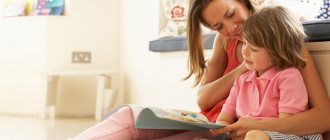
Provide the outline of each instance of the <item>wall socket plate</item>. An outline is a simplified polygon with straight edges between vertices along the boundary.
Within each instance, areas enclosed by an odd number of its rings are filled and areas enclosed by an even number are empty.
[[[72,52],[71,61],[73,63],[91,63],[92,59],[92,57],[91,52],[87,51],[74,51]]]

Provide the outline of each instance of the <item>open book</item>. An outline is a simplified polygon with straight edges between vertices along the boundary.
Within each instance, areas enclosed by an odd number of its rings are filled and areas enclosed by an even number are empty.
[[[134,115],[135,125],[136,128],[145,129],[165,129],[188,130],[200,130],[215,129],[224,127],[223,125],[212,123],[214,122],[209,122],[205,116],[203,114],[189,111],[185,111],[173,109],[166,109],[154,107],[150,107],[135,105],[127,105],[131,107]]]

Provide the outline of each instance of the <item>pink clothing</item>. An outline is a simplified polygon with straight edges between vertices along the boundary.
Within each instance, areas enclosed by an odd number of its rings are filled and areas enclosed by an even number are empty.
[[[288,68],[278,72],[275,68],[271,68],[259,77],[255,77],[257,76],[255,71],[250,71],[240,76],[236,79],[228,97],[223,107],[222,112],[223,112],[238,118],[243,117],[247,117],[260,119],[271,118],[277,118],[279,115],[279,113],[285,113],[296,114],[303,111],[307,109],[308,100],[308,96],[306,88],[302,77],[299,71],[295,68]]]
[[[227,47],[226,48],[226,53],[228,58],[226,59],[228,60],[226,68],[223,74],[227,74],[228,73],[240,65],[237,60],[236,57],[236,49],[238,44],[238,40],[236,39],[231,39],[228,43]],[[215,122],[219,114],[222,107],[225,102],[225,100],[221,100],[223,101],[218,102],[215,106],[210,109],[211,110],[200,112],[202,113],[207,117],[209,121],[214,122]]]
[[[72,140],[149,140],[153,139],[164,140],[190,140],[197,136],[201,136],[210,137],[211,135],[209,131],[192,131],[172,130],[150,129],[135,129],[134,126],[133,114],[131,109],[127,106],[120,109],[105,120],[97,125],[86,130]]]

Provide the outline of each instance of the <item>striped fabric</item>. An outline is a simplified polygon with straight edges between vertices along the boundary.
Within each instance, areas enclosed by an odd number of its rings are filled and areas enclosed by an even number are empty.
[[[279,133],[280,132],[265,131],[265,132],[269,137],[272,140],[322,140],[321,137],[321,135],[319,134],[309,135],[301,137],[299,136],[287,134]]]

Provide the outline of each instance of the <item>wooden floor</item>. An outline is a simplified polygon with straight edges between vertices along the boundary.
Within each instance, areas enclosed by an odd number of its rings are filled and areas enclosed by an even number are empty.
[[[40,119],[36,117],[18,116],[0,115],[0,140],[69,140],[87,128],[97,123],[93,118],[67,118],[45,119]]]

